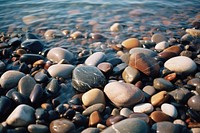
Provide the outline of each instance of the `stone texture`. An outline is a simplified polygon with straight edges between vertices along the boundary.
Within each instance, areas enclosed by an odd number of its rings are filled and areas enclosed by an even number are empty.
[[[89,106],[99,103],[105,104],[105,100],[104,93],[99,89],[96,88],[92,89],[84,93],[82,97],[82,101],[85,106]]]
[[[104,91],[107,96],[116,106],[121,107],[129,107],[133,105],[142,101],[143,101],[144,97],[144,95],[142,91],[138,88],[132,84],[126,83],[114,82],[110,82],[112,83],[109,83],[105,86]]]
[[[168,121],[170,121],[170,116],[169,116],[161,111],[155,111],[151,113],[149,117],[155,122]]]
[[[81,65],[79,66],[78,66],[74,69],[72,79],[72,86],[77,90],[81,92],[85,92],[93,88],[103,88],[105,85],[107,81],[106,81],[105,77],[99,69],[93,66],[85,66]]]
[[[106,55],[102,52],[96,52],[94,53],[88,57],[85,61],[85,64],[89,66],[96,66],[102,62],[105,61],[106,57]]]
[[[98,111],[94,111],[93,114],[92,112],[89,118],[89,126],[94,126],[101,122],[102,120],[102,119]]]
[[[167,41],[163,41],[161,42],[160,42],[155,45],[155,49],[158,51],[161,51],[165,49],[169,46],[169,43],[165,42]]]
[[[122,42],[122,46],[126,48],[127,49],[135,48],[136,47],[140,47],[140,43],[138,39],[136,38],[131,38],[127,39]]]
[[[52,48],[47,54],[47,58],[52,61],[56,63],[60,62],[63,58],[64,59],[69,62],[72,62],[74,60],[74,56],[73,53],[72,53],[66,49],[59,47],[54,47],[56,48]]]
[[[111,25],[110,30],[112,32],[118,32],[122,30],[123,28],[121,24],[119,23],[113,23],[115,24]]]
[[[174,57],[166,61],[164,65],[166,68],[177,73],[188,74],[190,74],[196,71],[197,67],[197,66],[193,60],[187,57],[183,56],[176,56],[178,57]]]
[[[56,65],[51,65],[48,69],[49,74],[54,78],[57,78],[55,77],[66,79],[72,76],[72,72],[75,67],[73,65],[67,64],[54,64]]]
[[[17,86],[18,83],[20,79],[24,76],[25,76],[25,74],[21,72],[13,70],[9,70],[4,73],[3,74],[0,79],[0,83],[2,88],[6,89],[10,89]]]
[[[37,39],[30,39],[23,41],[21,44],[21,48],[27,49],[29,51],[34,54],[37,54],[43,50],[44,46],[44,44]]]
[[[160,67],[157,61],[153,58],[142,53],[138,53],[140,54],[133,54],[130,56],[129,65],[130,66],[135,68],[139,70],[145,74],[145,75],[155,77],[159,75]]]
[[[9,116],[6,120],[6,123],[11,126],[16,127],[23,126],[21,127],[26,126],[34,122],[35,120],[35,109],[28,105],[22,104],[20,105],[18,105]]]

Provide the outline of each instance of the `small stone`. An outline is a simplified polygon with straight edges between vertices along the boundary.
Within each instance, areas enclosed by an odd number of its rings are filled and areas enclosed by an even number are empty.
[[[152,105],[154,106],[158,106],[165,102],[169,97],[168,93],[165,91],[161,91],[157,93],[152,96],[150,100]]]
[[[36,81],[29,75],[27,75],[23,77],[19,80],[18,85],[18,91],[22,94],[28,97],[30,96],[31,92],[36,84]]]
[[[128,83],[136,82],[140,77],[140,72],[136,69],[132,67],[129,66],[125,68],[122,74],[123,79]]]
[[[163,50],[163,52],[169,52],[174,53],[178,55],[180,54],[182,50],[180,46],[174,45],[172,46],[171,46]]]
[[[35,103],[40,102],[41,98],[42,100],[43,93],[43,89],[41,85],[40,84],[36,84],[31,92],[29,97],[32,103]]]
[[[98,69],[102,71],[102,72],[106,74],[112,71],[112,67],[113,67],[111,63],[105,62],[100,63],[97,67]]]
[[[48,133],[49,131],[48,127],[46,125],[36,124],[30,124],[28,127],[28,131],[31,133]]]
[[[164,41],[167,41],[165,36],[164,36],[161,34],[155,34],[151,37],[151,41],[157,43]]]
[[[170,92],[169,91],[169,95],[170,95],[178,102],[183,103],[181,102],[186,102],[191,94],[189,93],[191,93],[188,89],[184,88],[179,88],[174,90]]]
[[[24,55],[20,56],[20,59],[19,59],[21,63],[25,62],[28,66],[28,64],[33,64],[35,62],[39,60],[43,60],[45,58],[43,56],[36,54],[22,54]]]
[[[152,50],[144,48],[136,47],[137,48],[133,48],[129,50],[129,54],[132,54],[130,55],[134,54],[138,54],[142,53],[146,55],[147,56],[153,57],[157,56],[157,53]]]
[[[44,44],[37,39],[27,39],[29,40],[25,40],[25,41],[21,43],[21,48],[26,49],[28,51],[29,51],[34,54],[37,54],[43,50],[44,46]]]
[[[129,62],[130,54],[128,53],[126,53],[122,55],[121,54],[120,58],[122,61],[123,62],[127,64],[129,64]]]
[[[164,79],[165,78],[155,78],[153,82],[153,86],[155,89],[161,91],[159,90],[172,91],[174,88],[173,84],[169,81]]]
[[[166,59],[166,60],[171,58],[177,56],[177,54],[173,52],[168,52],[164,51],[160,53],[159,52],[158,56],[164,59]]]
[[[100,90],[96,88],[95,88],[93,89],[92,89],[84,93],[82,97],[82,101],[84,105],[85,106],[89,106],[99,103],[101,103],[105,105],[105,100],[104,93]]]
[[[115,23],[110,27],[110,31],[113,32],[118,32],[123,30],[123,26],[119,23]]]
[[[4,62],[0,60],[0,72],[3,72],[6,68],[6,66]]]
[[[187,83],[188,85],[197,86],[195,87],[200,86],[200,78],[192,78],[194,79],[190,79]]]
[[[72,62],[74,60],[74,56],[73,53],[72,53],[66,49],[59,47],[55,47],[51,49],[47,54],[47,58],[52,61],[56,63],[60,62],[63,58],[64,59],[69,62]]]
[[[139,70],[145,74],[145,75],[155,77],[159,75],[160,67],[157,61],[153,58],[142,53],[138,54],[133,54],[130,56],[129,65],[130,66],[135,68]]]
[[[11,99],[6,96],[0,96],[0,117],[1,115],[0,121],[2,121],[2,119],[7,118],[7,117],[11,112],[13,108],[12,109],[13,103],[12,99]]]
[[[76,129],[74,124],[70,121],[66,119],[61,118],[59,119],[53,120],[50,124],[49,128],[51,133],[76,133]]]
[[[86,108],[82,113],[84,115],[89,115],[93,112],[96,111],[100,112],[100,113],[104,111],[105,107],[105,105],[101,103],[96,103],[98,104],[94,104]]]
[[[199,133],[200,132],[200,128],[191,128],[191,132],[194,133]]]
[[[138,39],[136,38],[130,38],[126,40],[125,39],[122,43],[122,46],[126,48],[127,49],[131,49],[136,47],[140,47],[140,43]]]
[[[28,105],[22,104],[20,105],[18,105],[9,116],[6,120],[6,123],[11,126],[16,127],[23,126],[21,127],[26,126],[34,122],[35,120],[35,109]]]
[[[125,116],[123,117],[127,117],[132,113],[134,112],[128,108],[122,108],[120,111],[120,115]]]
[[[120,75],[127,66],[127,64],[126,63],[122,63],[120,64],[119,64],[113,68],[112,76],[113,75]]]
[[[167,48],[168,46],[169,48],[169,43],[165,42],[167,41],[164,41],[157,43],[155,47],[155,48],[157,51],[161,51]]]
[[[175,73],[171,73],[167,75],[163,78],[169,81],[172,81],[176,79],[177,74]]]
[[[109,126],[113,125],[113,124],[117,123],[122,120],[126,119],[127,118],[121,115],[116,115],[114,116],[107,117],[109,118],[106,120],[106,125]]]
[[[99,69],[93,66],[80,66],[82,65],[78,66],[74,69],[72,79],[72,86],[77,90],[81,92],[85,92],[93,88],[103,88],[105,85],[107,81],[106,81],[105,77]]]
[[[49,74],[54,78],[61,78],[66,79],[72,76],[72,72],[75,67],[73,65],[69,64],[54,64],[56,65],[51,65],[48,69]]]
[[[189,107],[193,109],[193,110],[200,111],[200,96],[198,95],[194,95],[196,96],[193,96],[189,99],[187,103]]]
[[[157,123],[156,123],[152,125],[152,129],[154,132],[161,133],[176,133],[180,132],[179,128],[174,124],[170,122],[159,122]]]
[[[186,51],[182,51],[180,54],[180,56],[185,56],[191,58],[193,57],[193,52],[192,51],[184,50]]]
[[[110,82],[112,83],[109,83],[105,86],[104,91],[107,96],[116,106],[121,107],[129,107],[133,105],[142,101],[143,101],[144,97],[144,95],[142,91],[138,88],[132,84],[126,83],[114,82]]]
[[[169,116],[161,111],[155,111],[150,114],[150,118],[155,122],[168,121],[170,121],[170,116]]]
[[[94,126],[101,122],[102,120],[102,119],[98,111],[95,111],[90,115],[89,120],[89,126]]]
[[[145,86],[143,89],[143,93],[144,91],[147,95],[151,96],[156,93],[156,91],[154,87],[149,85]]]
[[[183,120],[179,119],[177,119],[173,121],[173,124],[179,125],[186,126],[186,124]]]
[[[51,29],[47,30],[44,34],[45,39],[50,40],[58,36],[62,36],[62,32],[58,30],[54,29]]]
[[[61,87],[60,86],[57,79],[53,78],[47,85],[46,88],[49,92],[53,94],[57,94],[59,91]]]
[[[89,66],[96,66],[102,62],[105,61],[106,57],[106,55],[102,52],[96,52],[94,53],[88,57],[85,61],[85,64]]]
[[[128,118],[130,119],[126,119],[119,122],[109,127],[102,131],[102,133],[107,133],[118,132],[129,133],[127,132],[133,133],[131,132],[138,133],[147,133],[149,132],[149,128],[147,124],[148,123],[146,123],[142,120],[135,118]]]
[[[25,74],[21,72],[13,70],[9,70],[4,73],[3,74],[0,79],[0,83],[2,88],[6,89],[10,89],[17,86],[18,83],[20,79],[24,76],[25,76]]]
[[[73,39],[82,38],[83,36],[81,32],[80,31],[76,31],[74,32],[69,36]]]
[[[186,32],[191,35],[195,37],[200,37],[200,30],[196,29],[186,29]]]
[[[22,19],[23,22],[27,25],[29,25],[34,23],[38,21],[39,20],[41,19],[37,17],[32,15],[27,15],[29,16],[24,16]]]
[[[165,103],[161,105],[161,110],[166,114],[172,117],[172,118],[176,118],[178,114],[177,109],[171,104]]]
[[[37,61],[33,63],[33,67],[42,66],[46,65],[45,64],[45,61],[43,60],[37,60]]]
[[[120,115],[120,113],[119,109],[115,108],[114,108],[111,113],[112,116]]]
[[[154,110],[154,107],[149,103],[140,103],[142,104],[138,104],[133,107],[133,110],[134,112],[143,113],[149,114],[150,113]]]
[[[166,68],[177,73],[186,74],[190,74],[196,71],[197,67],[197,66],[193,60],[187,57],[183,56],[176,56],[178,57],[174,57],[166,61],[164,65]]]

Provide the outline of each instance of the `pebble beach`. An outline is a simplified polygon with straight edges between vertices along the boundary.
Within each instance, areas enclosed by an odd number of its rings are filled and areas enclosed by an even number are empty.
[[[16,3],[4,1],[0,7],[2,10],[0,14],[1,19],[0,22],[0,133],[114,133],[200,133],[200,9],[199,11],[200,2],[196,1],[181,3],[175,0],[171,2],[165,1],[132,1],[126,0],[122,2],[107,2],[103,0],[97,1],[96,3],[89,0],[75,2],[59,0],[57,3],[46,0],[39,2],[30,1],[29,3],[22,0]]]

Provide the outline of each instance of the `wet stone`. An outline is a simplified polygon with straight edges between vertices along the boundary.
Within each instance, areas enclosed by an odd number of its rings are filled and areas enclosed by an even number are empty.
[[[1,122],[4,118],[5,120],[5,116],[6,118],[9,114],[10,113],[11,113],[13,106],[12,108],[13,104],[13,101],[9,98],[5,96],[0,96],[0,116],[1,116],[0,120]]]
[[[20,59],[20,62],[25,62],[27,64],[32,64],[38,60],[42,60],[45,58],[43,56],[36,54],[24,54],[20,57],[19,61]]]
[[[46,88],[49,92],[53,94],[57,94],[58,93],[60,89],[60,84],[59,86],[58,80],[53,78],[48,84],[46,87]]]
[[[157,93],[152,96],[150,100],[152,105],[155,106],[159,106],[160,105],[168,99],[169,97],[168,93],[165,91],[161,91]]]
[[[30,102],[30,101],[27,96],[26,96],[22,94],[17,91],[13,91],[11,95],[11,100],[12,98],[14,102],[19,105],[20,104],[29,104]]]
[[[126,63],[122,63],[120,64],[119,64],[113,68],[113,72],[112,75],[117,75],[122,73],[123,71],[127,66],[127,64]]]
[[[44,44],[37,39],[30,39],[26,40],[21,43],[21,46],[24,50],[25,48],[28,52],[29,51],[34,54],[37,54],[43,50],[44,46]]]
[[[127,117],[132,113],[134,112],[128,108],[122,108],[120,111],[120,115],[125,116],[123,117]]]
[[[110,58],[112,59],[108,59],[107,62],[111,64],[113,65],[111,66],[115,66],[123,62],[122,61],[120,58]]]
[[[50,40],[57,37],[62,36],[62,35],[61,31],[60,31],[56,29],[49,29],[44,33],[45,39]]]
[[[168,81],[163,78],[157,78],[155,79],[154,79],[153,83],[153,87],[157,90],[163,90],[168,91],[172,91],[174,88],[173,84],[169,81]]]
[[[43,91],[44,91],[41,85],[39,84],[35,84],[35,85],[32,91],[31,92],[29,97],[31,102],[33,103],[37,103],[42,101],[41,100],[43,96]]]
[[[193,86],[200,86],[200,78],[194,78],[190,80],[186,83]]]
[[[109,126],[110,126],[122,120],[126,119],[127,118],[121,115],[117,115],[115,116],[110,116],[106,121],[106,125]]]
[[[155,48],[157,51],[161,51],[165,49],[169,46],[169,43],[165,41],[164,41],[157,43],[155,47]]]
[[[98,111],[94,111],[93,114],[92,112],[89,118],[89,126],[94,126],[98,124],[99,123],[101,123],[102,119]]]
[[[179,89],[175,89],[174,91],[169,92],[169,96],[170,95],[178,102],[182,103],[187,101],[189,97],[190,95],[191,97],[191,94],[189,90],[185,88],[177,88]]]
[[[174,53],[178,55],[180,54],[182,50],[180,46],[174,45],[172,46],[171,46],[163,50],[163,52],[169,52]]]
[[[193,109],[193,110],[200,111],[200,96],[198,95],[194,95],[196,96],[193,96],[189,99],[187,103],[189,107]]]
[[[104,111],[105,107],[105,105],[101,103],[96,103],[98,104],[94,104],[86,108],[82,113],[84,115],[89,115],[93,112],[96,111],[100,112],[100,113]]]
[[[111,63],[105,62],[103,62],[101,63],[96,67],[104,73],[107,74],[112,71],[112,67],[113,67]]]
[[[164,41],[166,41],[166,37],[164,35],[160,34],[155,34],[151,37],[151,41],[157,43]]]
[[[47,110],[46,110],[42,108],[37,108],[35,111],[35,118],[38,120],[47,120],[48,116],[48,114]]]
[[[136,69],[132,67],[129,66],[125,68],[122,74],[123,79],[128,83],[136,82],[140,77],[140,72]]]
[[[122,61],[123,62],[127,64],[129,64],[129,62],[130,54],[128,53],[126,53],[122,55],[121,54],[120,58]]]
[[[113,23],[115,24],[111,25],[110,30],[112,32],[118,32],[123,30],[123,26],[119,23]]]
[[[150,121],[150,117],[146,114],[144,113],[140,113],[134,112],[135,113],[131,113],[128,118],[135,118],[145,121],[147,123],[151,122]]]
[[[169,132],[172,133],[176,133],[180,132],[178,127],[174,124],[170,122],[159,122],[152,125],[152,130],[156,132],[169,133]]]
[[[146,95],[147,93],[147,97],[149,97],[156,93],[156,91],[154,87],[149,85],[145,86],[142,90],[143,90],[143,93],[144,91]]]
[[[106,57],[106,55],[102,52],[96,52],[94,53],[88,57],[85,61],[85,64],[89,66],[96,66],[104,61],[105,61]]]
[[[106,83],[106,81],[105,77],[99,69],[93,66],[78,66],[74,69],[72,79],[72,85],[77,91],[84,92],[91,89],[92,88],[103,88]]]
[[[38,124],[30,124],[28,127],[28,131],[31,133],[48,133],[49,131],[48,127],[44,125]]]
[[[47,76],[48,75],[42,72],[37,72],[34,76],[35,81],[39,83],[44,83],[49,81],[49,77]]]

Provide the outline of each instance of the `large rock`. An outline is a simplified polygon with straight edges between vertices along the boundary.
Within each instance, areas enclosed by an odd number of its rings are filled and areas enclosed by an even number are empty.
[[[16,127],[22,126],[26,126],[32,123],[34,123],[35,119],[35,109],[28,105],[22,104],[18,106],[14,109],[14,110],[9,116],[6,120],[6,123],[11,126]]]
[[[52,61],[56,63],[57,63],[64,59],[65,60],[69,62],[72,62],[74,58],[73,52],[72,54],[70,51],[69,51],[63,48],[59,47],[54,47],[56,48],[52,48],[47,54],[47,58]]]
[[[130,118],[123,120],[109,127],[102,131],[102,133],[115,133],[113,132],[122,133],[147,133],[149,132],[149,128],[147,124],[146,122],[145,124],[145,121],[135,118]]]
[[[72,86],[77,90],[81,92],[84,92],[90,90],[92,88],[103,88],[105,86],[106,82],[107,82],[105,77],[99,69],[93,66],[85,66],[82,65],[78,66],[74,69],[72,79]]]
[[[114,82],[110,82],[112,83],[109,83],[105,86],[104,91],[107,96],[116,106],[121,107],[129,107],[133,105],[142,101],[143,101],[144,97],[144,95],[142,91],[137,87],[132,84],[126,83]]]
[[[197,67],[197,66],[193,60],[185,56],[179,56],[171,58],[165,62],[164,66],[168,69],[177,73],[186,74],[190,74],[196,71]]]
[[[9,70],[7,71],[1,76],[0,81],[1,87],[5,89],[10,89],[17,86],[18,83],[20,79],[24,76],[25,76],[25,74],[21,72],[13,70]]]

